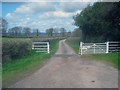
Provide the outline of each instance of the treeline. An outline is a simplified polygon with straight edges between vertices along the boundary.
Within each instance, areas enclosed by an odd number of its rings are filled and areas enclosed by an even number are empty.
[[[21,27],[15,26],[17,27],[15,27],[8,29],[8,33],[7,31],[6,35],[4,35],[4,32],[3,35],[6,36],[27,36],[25,37],[34,36],[39,36],[40,35],[40,31],[39,33],[38,29],[33,29],[32,31],[32,29],[28,27],[23,27],[25,28]]]
[[[98,2],[94,3],[91,7],[91,5],[89,5],[79,14],[78,14],[75,16],[73,18],[75,22],[75,25],[78,26],[81,31],[82,29],[82,40],[85,42],[99,42],[112,41],[116,41],[120,40],[120,2]]]
[[[52,37],[52,36],[59,37],[67,37],[71,36],[71,32],[69,31],[67,32],[65,28],[50,28],[46,30],[46,32],[47,36]]]
[[[28,37],[33,36],[38,36],[40,33],[38,29],[32,29],[29,27],[25,27],[17,26],[10,28],[8,28],[9,23],[7,22],[8,21],[0,17],[0,23],[3,25],[0,26],[0,30],[1,32],[0,33],[2,33],[2,37],[9,37],[7,36],[11,37],[24,36]]]
[[[70,36],[71,32],[67,32],[65,28],[49,28],[44,31],[46,32],[40,32],[40,30],[36,28],[37,29],[32,29],[29,27],[25,27],[17,26],[10,28],[8,28],[9,23],[7,22],[8,21],[2,18],[0,18],[0,23],[2,23],[2,25],[0,29],[2,29],[0,31],[2,31],[1,34],[2,32],[2,37],[29,37],[38,36],[42,36],[53,37],[53,36],[57,37],[61,37]]]

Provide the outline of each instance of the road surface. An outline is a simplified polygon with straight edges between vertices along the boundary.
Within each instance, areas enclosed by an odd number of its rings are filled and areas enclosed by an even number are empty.
[[[38,70],[30,76],[25,78],[11,86],[8,88],[118,88],[118,71],[114,68],[110,66],[97,61],[91,60],[82,60],[79,55],[76,54],[71,47],[69,47],[66,43],[65,45],[65,40],[61,40],[59,43],[59,48],[58,50],[43,67]]]

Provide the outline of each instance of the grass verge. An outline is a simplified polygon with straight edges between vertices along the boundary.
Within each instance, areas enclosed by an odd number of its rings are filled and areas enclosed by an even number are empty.
[[[86,59],[95,60],[103,61],[104,62],[111,65],[119,70],[120,70],[120,65],[119,61],[120,63],[119,59],[120,61],[119,57],[120,53],[110,53],[106,54],[99,54],[85,55],[84,55],[80,57],[85,59],[86,57]]]
[[[51,41],[50,46],[50,54],[42,53],[37,53],[33,51],[32,51],[27,55],[21,58],[15,60],[7,61],[7,62],[3,64],[2,73],[3,71],[2,76],[3,87],[5,87],[13,83],[18,79],[26,74],[26,72],[32,72],[42,65],[43,63],[47,61],[47,59],[51,57],[56,51],[58,48],[58,44],[59,40],[53,40],[55,41]]]
[[[79,45],[71,43],[67,41],[66,42],[67,44],[74,49],[77,54],[78,54],[79,50]]]
[[[120,56],[119,58],[120,53],[110,53],[106,54],[97,54],[87,55],[83,55],[80,57],[84,59],[97,60],[102,61],[106,63],[108,63],[114,67],[120,70],[120,62],[119,64],[120,60],[119,62],[120,58]],[[65,42],[74,49],[77,54],[79,51],[79,45],[71,43],[67,41]]]

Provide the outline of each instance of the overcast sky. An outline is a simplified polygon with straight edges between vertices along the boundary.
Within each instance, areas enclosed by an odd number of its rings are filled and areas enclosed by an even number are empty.
[[[42,32],[43,32],[47,29],[52,27],[55,28],[59,28],[63,27],[64,28],[68,31],[72,31],[76,28],[77,28],[74,24],[73,26],[74,21],[72,17],[78,13],[80,13],[84,7],[85,8],[88,4],[88,2],[21,2],[23,3],[17,2],[18,3],[10,2],[3,2],[2,7],[2,17],[8,21],[9,25],[10,28],[16,26],[20,26],[33,28],[37,28]]]

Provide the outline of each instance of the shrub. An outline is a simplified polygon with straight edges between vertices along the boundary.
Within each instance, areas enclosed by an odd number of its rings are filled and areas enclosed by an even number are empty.
[[[28,39],[23,38],[19,39],[21,38],[3,38],[2,43],[2,61],[3,63],[9,60],[14,60],[18,58],[22,57],[26,55],[31,51],[33,50],[31,50],[32,46],[32,41],[36,41],[41,42],[43,41],[48,42],[51,44],[59,39],[53,38],[32,38],[30,39],[26,38]]]
[[[24,39],[3,39],[2,42],[2,60],[3,62],[7,61],[11,59],[15,59],[23,56],[27,54],[31,49],[32,44],[31,40],[26,39],[28,40]]]

